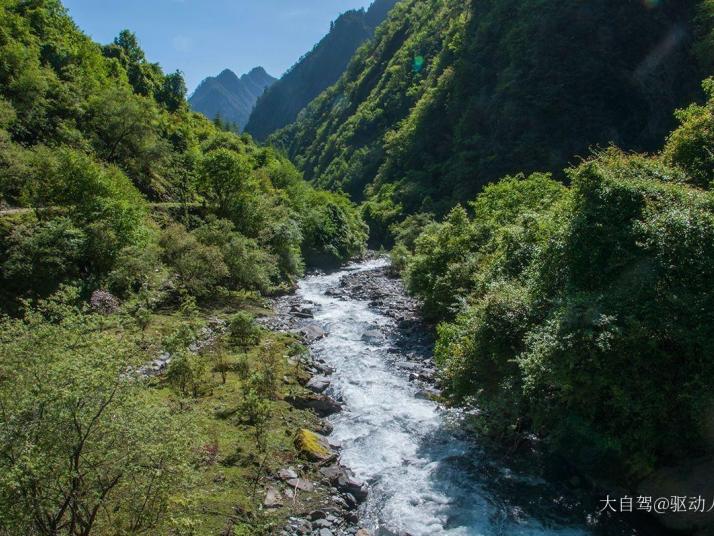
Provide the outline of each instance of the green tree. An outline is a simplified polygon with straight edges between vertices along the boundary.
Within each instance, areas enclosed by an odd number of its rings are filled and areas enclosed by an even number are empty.
[[[0,404],[2,408],[0,432],[0,523],[8,533],[21,534],[88,536],[97,533],[132,533],[151,532],[167,515],[172,497],[183,490],[192,454],[192,426],[146,396],[141,382],[128,376],[128,371],[142,360],[131,342],[102,331],[91,317],[81,316],[71,308],[49,304],[43,307],[62,307],[60,323],[49,323],[37,312],[30,312],[23,320],[0,320]]]
[[[257,325],[253,316],[244,312],[239,312],[232,317],[229,324],[229,339],[232,344],[245,352],[251,347],[254,346],[260,342],[261,334],[260,327]]]
[[[161,234],[160,243],[164,250],[164,260],[175,271],[179,278],[179,283],[191,294],[201,298],[206,297],[216,290],[216,286],[222,283],[230,273],[224,261],[222,252],[218,247],[201,244],[194,235],[187,232],[184,227],[178,224],[172,224]]]
[[[219,215],[226,217],[231,216],[236,209],[239,202],[239,196],[246,184],[251,172],[251,166],[246,157],[228,149],[220,148],[207,154],[199,166],[199,178],[200,192],[212,203]]]
[[[179,70],[175,72],[165,76],[162,86],[157,97],[157,101],[164,105],[170,112],[175,112],[185,105],[186,101],[187,90],[183,75]]]
[[[714,79],[710,78],[702,84],[707,97],[707,102],[703,105],[694,104],[676,113],[680,126],[669,136],[662,155],[666,161],[680,167],[686,172],[689,179],[693,184],[702,188],[711,188],[714,184]]]

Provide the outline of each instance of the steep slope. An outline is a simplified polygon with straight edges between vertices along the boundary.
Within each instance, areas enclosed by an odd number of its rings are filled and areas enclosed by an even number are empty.
[[[189,100],[192,109],[205,115],[210,119],[215,119],[218,115],[224,121],[241,129],[246,125],[257,100],[276,80],[261,67],[257,67],[240,77],[230,70],[226,69],[216,77],[209,77],[201,83]]]
[[[358,47],[372,36],[376,28],[386,17],[397,0],[376,0],[368,10],[354,10],[344,13],[334,22],[328,35],[321,40],[312,50],[304,56],[276,83],[258,100],[246,128],[256,139],[263,140],[271,133],[294,121],[300,111],[324,90],[337,81],[344,71]]]
[[[507,174],[521,171],[546,170],[557,172],[579,155],[587,155],[591,146],[615,143],[626,149],[651,150],[657,147],[672,124],[672,111],[696,94],[701,75],[692,50],[695,38],[694,21],[703,19],[695,10],[707,4],[693,1],[646,3],[634,0],[598,0],[593,2],[542,0],[404,0],[395,7],[370,44],[360,49],[340,81],[316,98],[294,124],[275,134],[271,141],[285,148],[310,179],[325,187],[344,190],[358,200],[377,196],[370,208],[375,230],[409,211],[444,211],[458,201],[472,198],[486,183]]]

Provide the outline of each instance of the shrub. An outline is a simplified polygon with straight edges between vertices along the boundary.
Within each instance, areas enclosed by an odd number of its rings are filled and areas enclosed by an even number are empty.
[[[244,351],[251,347],[256,345],[260,342],[261,334],[261,329],[256,323],[254,318],[250,314],[243,312],[239,312],[231,318],[228,331],[229,337],[232,344]]]
[[[714,351],[711,334],[714,329],[714,294],[708,281],[714,276],[714,202],[709,194],[687,185],[680,172],[659,160],[608,149],[570,171],[571,192],[544,176],[508,179],[485,190],[472,205],[473,219],[457,208],[440,224],[428,226],[418,240],[407,270],[410,288],[424,298],[427,311],[441,319],[453,320],[440,325],[436,354],[449,395],[476,403],[483,412],[480,424],[490,433],[501,437],[521,432],[523,422],[532,422],[532,429],[545,434],[553,447],[589,471],[616,477],[640,478],[659,465],[702,453],[706,443],[706,410],[714,401]]]
[[[142,290],[153,290],[159,288],[166,278],[166,270],[161,261],[161,250],[156,243],[151,242],[144,246],[130,246],[121,250],[118,255],[114,268],[109,274],[107,280],[110,289],[122,296]]]
[[[316,266],[334,266],[362,254],[365,248],[368,230],[357,210],[345,197],[325,192],[311,191],[305,196],[304,205],[300,211],[301,217],[301,230],[303,237],[302,249],[304,258],[309,265]]]
[[[164,259],[178,276],[180,285],[190,293],[200,298],[205,298],[209,296],[215,291],[215,287],[222,283],[229,274],[229,270],[224,261],[221,250],[217,247],[202,244],[180,224],[173,224],[164,231],[160,239],[160,244],[163,248]]]
[[[20,294],[30,293],[41,296],[47,296],[64,281],[78,278],[82,275],[87,255],[87,236],[83,231],[75,226],[71,220],[65,217],[60,217],[51,220],[22,224],[13,228],[5,242],[5,258],[1,261],[2,277],[8,287],[13,288],[15,293]]]
[[[663,157],[667,162],[681,167],[686,172],[688,177],[693,184],[702,188],[711,188],[714,184],[714,153],[710,150],[714,143],[714,77],[704,81],[703,87],[707,97],[707,102],[703,105],[695,104],[675,113],[680,125],[669,137],[663,152]]]
[[[173,354],[166,373],[166,378],[170,385],[179,392],[183,396],[192,396],[196,398],[201,395],[201,391],[206,382],[207,367],[205,362],[201,356],[187,351],[182,351]]]

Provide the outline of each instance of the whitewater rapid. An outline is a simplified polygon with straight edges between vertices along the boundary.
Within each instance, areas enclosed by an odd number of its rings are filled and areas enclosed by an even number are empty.
[[[312,345],[312,352],[334,368],[329,394],[344,403],[344,410],[330,419],[334,427],[332,437],[342,444],[341,461],[370,485],[370,497],[361,510],[361,524],[377,535],[449,536],[476,535],[583,535],[591,532],[585,522],[578,525],[562,517],[559,508],[549,513],[547,503],[558,504],[562,497],[547,497],[553,491],[538,478],[521,476],[491,460],[485,460],[482,452],[474,442],[460,433],[458,413],[443,409],[433,401],[419,396],[419,387],[409,381],[409,373],[393,364],[401,358],[395,337],[394,320],[380,313],[366,301],[329,295],[343,277],[356,272],[375,270],[387,264],[382,258],[352,265],[336,273],[312,275],[302,280],[297,294],[304,300],[315,304],[315,319],[330,335]],[[373,337],[376,329],[383,337]]]

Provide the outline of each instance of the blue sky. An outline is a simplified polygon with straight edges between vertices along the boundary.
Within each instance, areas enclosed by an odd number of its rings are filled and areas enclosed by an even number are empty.
[[[178,69],[184,72],[189,91],[193,91],[203,78],[217,74],[225,68],[230,68],[239,75],[260,64],[272,75],[278,77],[328,32],[330,23],[341,13],[349,9],[369,6],[370,0],[69,0],[63,1],[80,28],[100,43],[108,43],[125,27],[136,33],[150,61],[160,63],[167,73]]]

